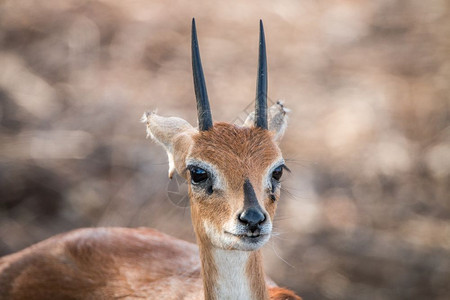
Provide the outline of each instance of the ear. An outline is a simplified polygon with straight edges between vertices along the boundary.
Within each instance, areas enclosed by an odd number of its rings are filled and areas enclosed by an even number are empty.
[[[283,101],[280,100],[275,104],[271,106],[268,110],[268,130],[273,132],[273,138],[276,142],[280,141],[284,134],[287,127],[288,118],[287,114],[291,110],[283,106]],[[253,112],[248,115],[248,116],[244,123],[244,126],[249,127],[254,126],[255,117],[255,113]]]
[[[167,153],[169,162],[169,177],[171,179],[176,169],[182,177],[185,170],[185,159],[193,142],[192,135],[198,131],[183,119],[175,117],[163,117],[158,115],[154,112],[146,112],[141,119],[141,122],[146,123],[147,131],[147,138],[150,137],[164,147]]]

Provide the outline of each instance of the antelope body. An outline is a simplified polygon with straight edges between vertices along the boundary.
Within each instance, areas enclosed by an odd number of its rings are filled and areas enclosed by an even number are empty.
[[[192,26],[192,56],[195,92],[197,100],[199,127],[195,128],[186,121],[175,117],[163,117],[153,113],[145,113],[142,121],[146,123],[148,136],[163,146],[167,152],[169,160],[169,178],[176,172],[188,180],[192,219],[198,246],[169,236],[152,229],[104,228],[81,229],[55,236],[21,251],[0,259],[0,299],[276,299],[301,299],[290,291],[277,287],[263,272],[260,249],[269,239],[280,190],[279,180],[285,167],[284,162],[278,143],[284,132],[287,120],[283,105],[278,103],[267,110],[267,73],[264,32],[260,22],[260,48],[255,113],[251,114],[242,127],[225,123],[213,123],[200,58],[194,19]]]

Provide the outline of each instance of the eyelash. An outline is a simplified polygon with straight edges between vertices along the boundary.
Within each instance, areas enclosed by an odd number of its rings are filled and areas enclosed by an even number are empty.
[[[205,181],[210,177],[209,173],[205,170],[199,167],[193,166],[191,166],[187,168],[190,172],[191,178],[191,180],[193,184],[197,184],[201,183]]]
[[[290,172],[290,170],[286,165],[282,164],[275,168],[272,172],[272,179],[277,180],[275,181],[279,182],[283,174],[283,169],[289,172]]]
[[[276,197],[272,194],[275,193],[275,189],[279,186],[281,177],[282,177],[283,173],[283,169],[289,172],[290,172],[290,170],[286,165],[282,164],[283,165],[280,165],[273,170],[271,176],[271,186],[272,200],[274,201],[273,197]],[[277,174],[280,173],[282,174]]]

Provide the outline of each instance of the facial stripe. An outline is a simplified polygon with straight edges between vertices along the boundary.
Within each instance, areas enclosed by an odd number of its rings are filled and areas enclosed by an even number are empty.
[[[244,204],[243,209],[245,210],[250,207],[256,207],[260,208],[259,205],[258,200],[253,187],[248,178],[244,182],[243,186],[244,198]]]

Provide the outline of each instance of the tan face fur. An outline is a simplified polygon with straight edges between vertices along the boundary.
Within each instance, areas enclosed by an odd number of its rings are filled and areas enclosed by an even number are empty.
[[[272,224],[280,192],[280,184],[272,179],[272,173],[278,167],[285,164],[280,150],[276,142],[282,135],[278,127],[270,128],[266,130],[259,128],[243,126],[243,127],[225,123],[215,123],[213,127],[206,131],[198,131],[181,119],[177,118],[164,118],[153,113],[144,115],[143,121],[147,123],[147,131],[150,136],[164,146],[168,152],[169,164],[173,168],[188,181],[193,224],[198,238],[204,244],[217,248],[233,250],[256,250],[267,242],[272,230]],[[239,220],[240,215],[250,203],[262,212],[266,218],[260,225],[256,236],[249,232],[248,226]],[[206,171],[208,177],[206,181],[196,184],[191,177],[191,169],[199,168]],[[284,118],[286,112],[281,105],[276,115],[268,115],[272,119],[281,113]],[[282,126],[283,133],[286,126]]]
[[[279,148],[274,142],[269,131],[258,128],[239,127],[223,123],[217,123],[211,130],[196,134],[193,138],[194,142],[190,152],[186,158],[186,167],[198,167],[207,171],[210,177],[208,187],[212,187],[212,193],[203,186],[191,182],[189,172],[187,173],[190,184],[190,193],[192,217],[197,234],[199,238],[209,240],[213,246],[225,249],[254,250],[262,246],[269,238],[272,228],[272,221],[275,213],[276,203],[272,197],[279,198],[279,184],[273,189],[271,179],[272,170],[284,163]],[[251,240],[245,238],[247,227],[238,220],[238,214],[244,210],[244,184],[246,180],[250,182],[263,213],[269,217],[261,226],[260,237]]]

